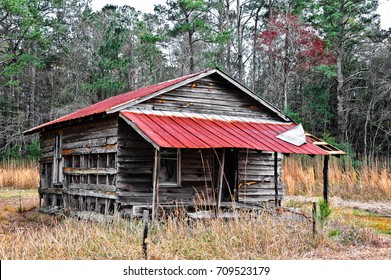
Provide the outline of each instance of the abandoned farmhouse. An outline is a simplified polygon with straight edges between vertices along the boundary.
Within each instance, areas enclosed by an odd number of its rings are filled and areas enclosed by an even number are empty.
[[[67,207],[77,210],[95,211],[104,214],[121,213],[135,217],[144,209],[152,210],[152,216],[157,215],[159,208],[180,205],[187,207],[202,206],[219,208],[234,202],[240,205],[279,204],[285,192],[280,178],[282,156],[292,154],[322,155],[326,157],[344,153],[311,135],[305,133],[302,127],[228,75],[218,69],[211,69],[118,95],[28,130],[26,134],[39,133],[41,146],[39,192],[42,206],[58,208]]]

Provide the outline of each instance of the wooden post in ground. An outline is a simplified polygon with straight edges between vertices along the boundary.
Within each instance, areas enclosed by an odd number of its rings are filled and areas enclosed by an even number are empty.
[[[278,184],[278,170],[277,166],[278,160],[278,156],[277,152],[274,152],[274,179],[275,197],[275,206],[278,207],[279,205],[279,201]]]
[[[312,227],[313,235],[315,238],[316,232],[316,220],[317,212],[316,207],[317,209],[317,203],[315,202],[313,202],[312,215]]]
[[[323,194],[324,199],[328,205],[328,194],[329,184],[328,171],[329,159],[329,155],[325,155],[324,157],[323,174],[323,181],[324,185]]]
[[[153,188],[152,207],[152,224],[153,224],[157,221],[158,215],[159,194],[159,176],[158,176],[160,160],[160,153],[156,148],[155,151],[154,159],[153,178],[153,183],[152,181]]]
[[[221,206],[222,194],[222,189],[224,177],[224,173],[225,157],[225,149],[223,149],[222,154],[222,156],[220,160],[220,164],[218,180],[218,194],[216,214],[219,215]]]
[[[143,213],[143,227],[142,244],[142,248],[143,254],[145,259],[147,259],[147,246],[146,239],[148,235],[148,222],[149,212],[148,210],[144,210]]]

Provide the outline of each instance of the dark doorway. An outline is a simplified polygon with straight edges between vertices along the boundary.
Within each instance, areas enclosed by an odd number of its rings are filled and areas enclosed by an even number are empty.
[[[222,188],[222,201],[237,201],[238,174],[238,149],[229,149],[229,148],[225,150],[225,155],[224,174]]]

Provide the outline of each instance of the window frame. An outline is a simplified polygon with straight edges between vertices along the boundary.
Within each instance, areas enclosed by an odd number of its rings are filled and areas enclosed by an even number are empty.
[[[159,158],[159,168],[158,172],[159,182],[159,186],[166,187],[182,187],[181,165],[181,149],[177,148],[162,148],[160,149]],[[162,157],[163,157],[165,153],[172,153],[175,151],[176,153],[176,169],[177,177],[175,182],[162,182],[160,178],[160,173],[162,166]]]

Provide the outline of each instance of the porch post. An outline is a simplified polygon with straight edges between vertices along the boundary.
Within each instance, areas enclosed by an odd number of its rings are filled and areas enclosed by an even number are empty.
[[[160,153],[156,148],[155,150],[154,160],[153,177],[152,185],[153,187],[152,208],[152,222],[153,224],[157,221],[158,215],[159,195],[159,175],[158,177],[160,158]]]
[[[278,171],[277,166],[278,160],[278,156],[277,152],[274,152],[274,179],[275,197],[275,207],[280,206],[279,203],[278,183]]]
[[[218,180],[218,192],[217,209],[218,214],[220,211],[222,195],[222,188],[224,176],[225,155],[225,149],[223,149],[222,153],[222,157],[220,161],[219,173]]]
[[[325,155],[324,157],[323,174],[323,181],[324,185],[323,194],[324,199],[328,205],[328,192],[329,184],[328,171],[329,155]]]

